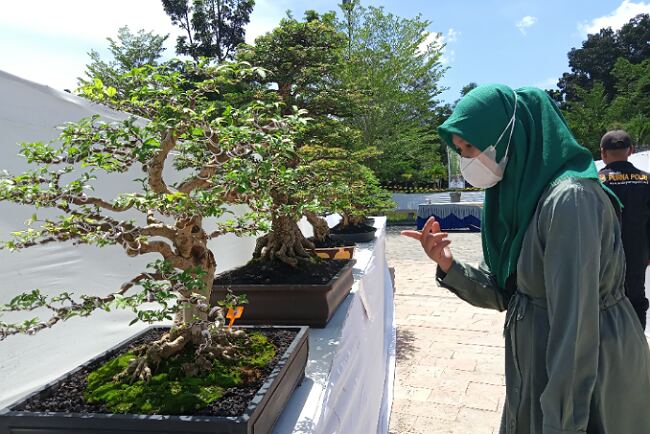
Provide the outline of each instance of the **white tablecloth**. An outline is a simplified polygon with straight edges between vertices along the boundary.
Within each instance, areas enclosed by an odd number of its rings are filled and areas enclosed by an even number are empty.
[[[275,427],[274,434],[301,433],[338,434],[356,434],[387,433],[391,406],[395,360],[395,333],[392,284],[385,257],[385,218],[375,218],[376,238],[373,242],[358,244],[355,254],[356,262],[354,271],[355,283],[351,291],[325,329],[310,329],[310,351],[305,380],[295,392]]]
[[[417,217],[425,219],[433,215],[435,215],[442,218],[447,217],[452,214],[461,219],[470,216],[474,216],[480,220],[483,203],[479,202],[457,202],[455,203],[441,203],[419,204],[418,208]]]

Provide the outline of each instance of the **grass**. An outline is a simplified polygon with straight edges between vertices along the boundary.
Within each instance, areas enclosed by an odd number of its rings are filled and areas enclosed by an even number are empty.
[[[416,217],[416,211],[390,211],[386,213],[388,223],[396,223],[411,222],[415,223]]]
[[[186,377],[181,368],[182,364],[191,361],[194,356],[194,349],[189,347],[183,352],[161,363],[160,367],[148,382],[139,381],[132,384],[114,381],[113,377],[122,371],[135,356],[133,353],[126,353],[107,362],[89,375],[85,398],[89,402],[103,402],[113,413],[150,414],[170,415],[175,414],[190,414],[205,407],[223,396],[224,389],[242,384],[260,374],[261,369],[275,357],[275,349],[265,336],[259,333],[249,333],[251,343],[246,347],[242,347],[241,351],[244,355],[235,362],[214,361],[211,372],[198,377]]]

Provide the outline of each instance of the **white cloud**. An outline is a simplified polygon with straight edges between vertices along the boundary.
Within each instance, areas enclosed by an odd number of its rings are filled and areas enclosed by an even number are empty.
[[[536,23],[537,19],[536,17],[532,16],[524,16],[522,19],[515,24],[516,26],[520,31],[523,35],[526,35],[526,29],[530,28],[531,27]]]
[[[451,27],[446,34],[440,33],[429,32],[424,40],[418,48],[419,53],[424,51],[428,45],[432,44],[443,51],[440,60],[441,63],[446,65],[454,61],[455,55],[455,50],[451,47],[457,40],[461,33]]]
[[[86,0],[68,0],[64,2],[47,0],[33,0],[26,2],[3,2],[3,11],[0,15],[0,26],[6,29],[11,28],[32,32],[47,37],[61,37],[92,40],[105,44],[105,37],[116,36],[118,28],[127,25],[134,31],[142,29],[159,34],[172,33],[172,39],[180,30],[173,26],[169,18],[165,13],[160,0],[113,0],[109,2],[96,2],[92,5]]]
[[[557,77],[551,77],[534,84],[534,86],[543,89],[556,89],[558,81]]]
[[[428,47],[432,44],[437,47],[442,46],[444,42],[442,42],[443,38],[444,38],[441,33],[428,32],[425,39],[422,41],[418,47],[418,53],[424,53]]]
[[[650,13],[650,3],[640,2],[636,3],[628,0],[624,0],[618,8],[608,15],[596,18],[588,22],[583,22],[578,24],[578,29],[584,37],[588,34],[598,33],[600,29],[610,27],[614,30],[618,30],[632,18],[639,14],[646,13]]]
[[[447,33],[447,42],[449,43],[456,42],[458,37],[459,35],[460,37],[460,32],[452,28],[450,28]]]

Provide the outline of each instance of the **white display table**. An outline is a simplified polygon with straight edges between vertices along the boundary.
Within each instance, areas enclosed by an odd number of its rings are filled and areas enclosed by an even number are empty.
[[[356,262],[354,270],[355,282],[350,294],[339,307],[325,329],[310,329],[310,350],[304,382],[294,393],[288,405],[275,426],[274,434],[301,433],[348,433],[352,434],[387,433],[391,406],[395,360],[395,334],[393,296],[393,288],[385,256],[385,217],[375,218],[376,236],[374,242],[358,244],[355,253]]]

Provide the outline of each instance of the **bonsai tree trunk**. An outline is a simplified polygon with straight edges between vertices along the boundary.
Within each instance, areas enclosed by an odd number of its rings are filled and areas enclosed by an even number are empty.
[[[209,319],[209,303],[216,267],[216,260],[207,245],[208,236],[202,227],[202,217],[196,216],[191,218],[177,221],[173,243],[175,248],[174,255],[171,259],[172,265],[184,271],[201,270],[202,285],[191,289],[175,285],[182,296],[181,301],[186,301],[177,315],[173,328],[159,339],[136,350],[138,356],[117,376],[115,380],[125,379],[131,383],[139,380],[148,381],[161,361],[177,354],[190,344],[197,348],[196,357],[190,362],[184,364],[183,369],[186,375],[193,376],[210,370],[215,359],[231,359],[237,357],[237,345],[233,342],[235,338],[245,339],[245,332],[226,328],[223,313],[219,307],[213,313],[214,319]],[[195,273],[194,277],[200,277]]]
[[[271,231],[257,240],[256,246],[253,254],[253,258],[268,261],[277,260],[296,268],[300,262],[307,262],[314,259],[304,248],[312,249],[316,247],[305,238],[298,226],[296,221],[287,215],[281,214],[273,212]],[[290,197],[284,192],[276,191],[271,192],[274,208],[278,209],[290,203]]]
[[[271,232],[261,237],[257,241],[256,246],[253,254],[253,258],[270,261],[277,260],[287,264],[293,267],[297,267],[300,262],[305,262],[314,259],[304,248],[313,249],[314,245],[306,239],[300,230],[296,222],[288,216],[275,216],[272,221],[272,227]]]
[[[361,226],[365,221],[365,216],[360,216],[352,215],[345,213],[342,216],[341,220],[337,226],[338,229],[346,228],[352,226]]]
[[[352,226],[360,226],[365,223],[366,217],[362,215],[358,215],[356,216],[350,216],[349,219],[349,224]]]
[[[329,226],[326,220],[316,215],[315,213],[307,211],[304,214],[310,224],[312,225],[315,239],[320,242],[324,242],[329,239],[330,235],[330,231]]]

